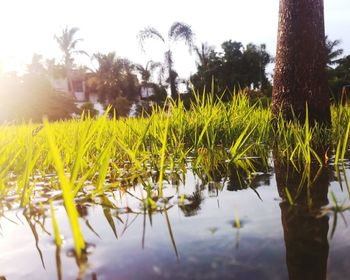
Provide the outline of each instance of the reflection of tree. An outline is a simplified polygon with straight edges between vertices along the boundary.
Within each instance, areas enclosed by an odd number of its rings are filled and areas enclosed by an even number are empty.
[[[270,183],[270,179],[271,175],[269,173],[265,173],[268,171],[266,167],[263,162],[256,160],[255,164],[254,162],[255,174],[250,171],[242,168],[238,168],[233,166],[229,169],[229,173],[227,187],[227,191],[236,191],[249,188],[254,189],[264,185],[269,187]]]
[[[185,196],[185,197],[188,202],[188,203],[179,206],[180,208],[183,212],[186,217],[192,216],[196,215],[201,208],[202,207],[200,207],[203,200],[202,194],[200,189],[198,189],[190,195]]]
[[[86,205],[80,204],[76,204],[76,208],[78,212],[79,216],[79,217],[84,218],[88,217],[89,212],[88,211],[88,207]]]
[[[305,168],[305,172],[299,173],[290,165],[282,162],[276,157],[274,161],[277,185],[280,197],[284,200],[280,204],[283,230],[286,249],[286,258],[289,276],[289,279],[326,279],[327,269],[327,262],[329,247],[327,238],[328,228],[328,216],[317,217],[321,207],[329,203],[327,197],[329,182],[329,171],[325,168],[321,168],[317,165],[312,164],[309,168]],[[289,194],[293,202],[293,207],[288,200]]]

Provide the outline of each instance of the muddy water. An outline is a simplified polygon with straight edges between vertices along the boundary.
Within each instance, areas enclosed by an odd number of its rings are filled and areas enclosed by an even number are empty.
[[[55,244],[49,210],[26,212],[19,210],[5,210],[0,219],[0,273],[1,279],[260,279],[346,279],[350,271],[350,230],[346,223],[350,217],[349,212],[337,213],[330,208],[333,204],[333,195],[343,207],[350,205],[349,197],[343,177],[342,188],[332,167],[321,169],[312,166],[308,171],[310,181],[303,181],[303,172],[299,173],[289,166],[275,161],[270,171],[255,174],[252,180],[232,176],[217,178],[213,181],[204,182],[189,170],[183,183],[176,185],[166,184],[164,192],[166,200],[158,200],[158,211],[145,211],[140,200],[146,193],[138,186],[126,192],[114,192],[96,200],[99,204],[81,200],[77,201],[81,226],[88,246],[84,262],[78,267],[73,252],[73,242],[65,212],[60,201],[55,202],[56,216],[65,243],[59,249]]]

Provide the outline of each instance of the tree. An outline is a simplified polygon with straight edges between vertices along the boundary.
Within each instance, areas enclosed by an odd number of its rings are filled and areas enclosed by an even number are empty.
[[[95,53],[92,58],[97,62],[97,69],[89,76],[87,83],[89,92],[95,92],[98,94],[100,101],[111,103],[118,97],[122,96],[130,100],[136,99],[139,95],[139,85],[137,77],[133,72],[135,67],[129,60],[117,57],[113,51],[107,54]]]
[[[142,79],[141,83],[146,86],[149,82],[153,71],[157,68],[159,68],[161,67],[161,63],[157,62],[154,62],[151,60],[146,63],[145,67],[139,64],[137,64],[135,65],[136,69],[140,74]]]
[[[280,0],[278,41],[274,79],[272,111],[275,118],[281,113],[284,119],[289,120],[293,119],[294,114],[299,121],[305,121],[306,113],[306,104],[308,107],[309,117],[310,123],[330,124],[331,120],[330,110],[329,93],[326,74],[326,52],[324,22],[324,9],[323,0]]]
[[[146,63],[145,67],[139,64],[136,64],[135,67],[141,76],[141,85],[146,88],[147,95],[148,97],[148,88],[151,87],[155,87],[155,84],[151,82],[150,81],[152,74],[152,73],[155,69],[160,68],[160,70],[162,66],[161,63],[157,62],[154,62],[151,60]]]
[[[265,89],[269,86],[269,82],[267,78],[266,72],[265,72],[267,64],[272,63],[272,58],[266,50],[266,45],[262,43],[259,47],[251,43],[246,46],[246,47],[243,53],[242,62],[242,84],[247,87],[251,87],[251,86],[255,89],[261,89],[259,90]]]
[[[30,73],[41,75],[45,75],[47,71],[46,70],[42,62],[42,55],[35,53],[34,53],[32,57],[32,59],[31,63],[27,65],[27,71]]]
[[[72,93],[73,89],[73,84],[71,78],[74,62],[74,55],[79,54],[83,54],[87,55],[86,51],[76,49],[77,44],[83,40],[83,39],[79,38],[75,38],[76,34],[79,30],[80,29],[75,27],[71,28],[68,28],[67,26],[62,30],[60,35],[55,35],[54,37],[58,44],[60,49],[63,53],[63,60],[65,67],[66,75],[71,93]]]
[[[65,66],[62,64],[61,63],[57,64],[55,59],[54,58],[52,59],[46,59],[45,62],[45,68],[49,77],[57,79],[62,78],[63,78],[66,76],[65,72]]]
[[[339,40],[335,40],[333,41],[328,38],[328,36],[325,37],[326,43],[326,50],[327,64],[328,68],[332,68],[332,66],[339,63],[339,59],[337,58],[343,54],[344,50],[341,48],[337,48],[341,43],[341,41]]]
[[[73,99],[65,94],[61,94],[55,91],[52,87],[46,76],[41,73],[36,71],[38,69],[32,69],[32,71],[20,76],[15,74],[11,75],[4,75],[0,76],[0,97],[2,101],[0,104],[0,122],[7,121],[26,121],[41,122],[45,115],[50,120],[56,120],[70,118],[73,113],[78,113],[79,111],[74,103]],[[33,65],[37,65],[36,61]]]
[[[152,27],[148,27],[140,31],[138,36],[141,47],[143,48],[144,41],[148,39],[155,39],[159,40],[164,43],[165,46],[168,46],[164,54],[164,66],[168,75],[167,79],[169,83],[170,87],[171,96],[174,100],[177,96],[176,77],[174,69],[173,52],[171,47],[171,43],[182,40],[188,45],[190,50],[192,49],[193,43],[194,34],[190,26],[184,23],[178,22],[174,22],[170,28],[168,34],[167,39],[161,35],[159,31]]]
[[[212,85],[212,81],[214,81],[214,92],[220,94],[225,92],[225,98],[228,98],[235,87],[246,88],[252,88],[262,90],[267,89],[270,84],[265,71],[267,64],[271,62],[272,58],[267,51],[264,44],[258,46],[251,43],[244,47],[241,42],[233,41],[229,40],[224,42],[221,46],[224,52],[218,53],[213,49],[202,44],[201,48],[195,48],[197,56],[197,73],[191,76],[191,81],[195,88],[201,92],[205,89],[211,89]]]
[[[197,59],[196,63],[197,67],[198,68],[203,67],[201,68],[207,69],[208,68],[211,56],[211,54],[214,50],[214,48],[213,47],[208,45],[208,43],[201,43],[201,46],[199,47],[195,46],[194,49]]]
[[[338,64],[334,69],[330,67],[328,67],[328,82],[333,96],[336,102],[337,101],[346,101],[347,98],[348,100],[347,94],[348,90],[345,90],[344,86],[348,87],[350,84],[350,55],[337,60],[337,64]]]

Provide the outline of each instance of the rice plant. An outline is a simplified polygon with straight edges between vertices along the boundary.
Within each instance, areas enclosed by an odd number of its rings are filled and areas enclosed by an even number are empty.
[[[272,149],[277,147],[278,155],[282,160],[291,161],[296,168],[300,163],[309,164],[315,161],[320,165],[344,163],[347,159],[348,141],[350,130],[350,109],[342,106],[332,106],[333,127],[327,130],[318,126],[310,127],[307,120],[303,125],[296,121],[286,123],[280,117],[274,130],[271,124],[271,111],[258,102],[254,103],[241,92],[235,92],[231,101],[226,103],[213,96],[213,92],[195,96],[187,111],[182,101],[167,102],[165,106],[155,106],[150,115],[144,114],[136,118],[124,118],[108,117],[108,112],[102,117],[92,118],[88,115],[81,118],[42,124],[25,123],[16,125],[4,124],[0,127],[0,193],[3,200],[16,194],[16,199],[11,201],[14,207],[25,209],[38,205],[42,194],[35,185],[44,181],[53,194],[44,205],[49,213],[51,201],[60,201],[64,204],[70,223],[75,245],[76,256],[80,256],[85,247],[85,242],[80,228],[78,214],[75,206],[77,198],[83,198],[98,203],[107,192],[119,189],[126,191],[131,186],[141,186],[147,195],[142,200],[146,209],[153,211],[158,208],[156,194],[160,199],[164,195],[163,190],[164,184],[176,176],[180,178],[190,167],[196,174],[210,179],[217,172],[231,172],[234,168],[237,174],[243,173],[249,178],[253,177],[256,169],[263,167],[267,170]],[[60,242],[59,235],[59,225],[54,216],[54,208],[51,212],[57,246]],[[324,151],[318,147],[329,145]]]

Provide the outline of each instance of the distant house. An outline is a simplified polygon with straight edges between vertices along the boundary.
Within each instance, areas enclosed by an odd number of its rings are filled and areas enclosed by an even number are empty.
[[[70,78],[73,89],[70,91],[73,93],[73,97],[78,101],[86,101],[89,99],[87,94],[86,91],[86,86],[85,82],[86,78],[86,74],[84,72],[80,71],[73,71]]]
[[[68,82],[66,78],[51,78],[50,81],[52,86],[54,90],[63,93],[68,93],[69,91]]]
[[[69,83],[67,78],[55,78],[51,79],[51,83],[53,87],[56,91],[68,94],[72,94],[74,99],[79,102],[88,101],[89,99],[89,95],[86,90],[86,78],[87,74],[86,74],[82,71],[77,70],[73,71],[70,78],[71,82],[72,83]],[[72,85],[73,89],[71,91],[70,88]]]
[[[141,89],[141,99],[148,99],[156,94],[155,93],[154,87],[150,86],[142,86]]]

